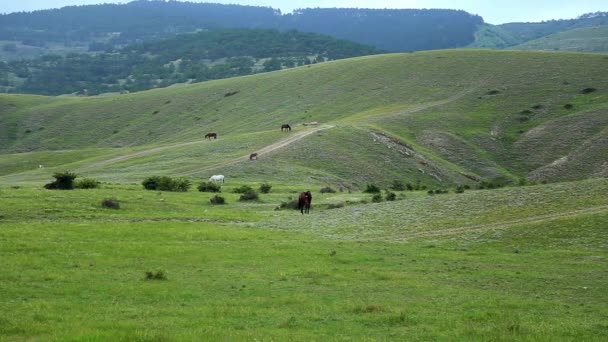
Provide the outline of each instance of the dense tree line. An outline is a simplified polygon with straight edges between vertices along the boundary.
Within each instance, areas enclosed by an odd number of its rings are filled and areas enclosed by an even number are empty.
[[[148,41],[170,37],[178,33],[193,32],[197,30],[224,28],[271,28],[283,30],[295,29],[304,32],[316,32],[375,46],[390,51],[410,51],[463,46],[473,41],[476,26],[484,22],[482,18],[462,11],[450,10],[305,9],[283,16],[279,10],[268,7],[263,7],[168,1],[147,1],[141,0],[122,5],[110,4],[66,7],[59,9],[0,15],[0,40],[20,41],[27,45],[42,46],[51,42],[59,42],[67,45],[77,42],[91,43],[91,50],[114,48],[141,41]]]
[[[48,55],[41,58],[0,63],[0,87],[3,91],[49,95],[72,93],[91,95],[107,92],[137,91],[186,82],[197,82],[244,75],[293,67],[323,61],[373,54],[382,52],[375,48],[318,34],[293,31],[281,32],[274,30],[221,29],[189,34],[182,34],[170,39],[136,44],[98,54],[70,54],[66,56]]]

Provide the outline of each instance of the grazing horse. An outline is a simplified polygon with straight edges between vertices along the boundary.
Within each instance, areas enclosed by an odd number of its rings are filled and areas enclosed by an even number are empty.
[[[312,196],[310,191],[305,191],[307,192],[303,192],[299,195],[298,204],[298,208],[301,212],[302,214],[306,213],[310,213],[309,212],[311,205],[312,200]]]
[[[257,158],[258,154],[256,153],[252,153],[251,155],[250,153],[249,159],[252,160],[257,160]]]
[[[217,139],[217,133],[207,133],[205,136],[205,138],[211,140],[211,138]]]
[[[289,124],[283,124],[281,127],[281,131],[285,130],[287,131],[291,131],[291,128]]]
[[[209,181],[216,182],[220,182],[224,183],[224,179],[225,179],[224,175],[214,175],[210,177]]]

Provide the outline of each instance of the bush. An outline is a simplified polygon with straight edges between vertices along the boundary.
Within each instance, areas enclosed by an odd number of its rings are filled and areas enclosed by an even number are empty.
[[[382,195],[379,193],[375,193],[372,197],[371,201],[374,203],[377,203],[382,202],[383,198],[382,200]]]
[[[381,189],[376,185],[372,183],[369,184],[368,183],[364,192],[367,193],[380,193],[381,191]]]
[[[260,192],[265,194],[269,193],[272,187],[270,184],[264,183],[262,185],[261,183],[259,190]]]
[[[167,276],[165,272],[161,270],[160,270],[155,273],[156,272],[151,272],[149,271],[145,272],[145,279],[148,280],[167,280]]]
[[[324,187],[320,189],[320,193],[335,193],[336,191],[336,190],[328,186]]]
[[[96,180],[91,178],[83,178],[75,183],[75,188],[82,189],[89,189],[98,188],[100,184],[101,183]]]
[[[588,94],[596,91],[598,89],[591,87],[587,87],[589,88],[585,88],[581,90],[581,93],[584,94]]]
[[[113,209],[120,209],[120,205],[118,200],[115,198],[106,198],[101,202],[101,206],[104,208]]]
[[[571,109],[575,106],[569,103],[568,103],[564,105],[564,108],[567,109]]]
[[[239,199],[241,201],[245,201],[258,200],[259,198],[258,194],[253,189],[242,194]]]
[[[225,204],[225,199],[223,197],[216,194],[214,197],[210,198],[211,205],[212,204],[216,204],[220,205]]]
[[[199,192],[210,192],[217,193],[221,192],[221,185],[217,184],[213,182],[202,182],[197,188]]]
[[[538,109],[536,110],[544,108],[544,106],[540,104],[538,104],[531,107],[534,109]]]
[[[414,190],[414,186],[410,183],[407,183],[406,185],[406,189],[409,191],[413,191]]]
[[[455,193],[464,193],[465,189],[465,186],[461,185],[458,185],[456,188]]]
[[[241,186],[236,188],[231,192],[236,193],[240,193],[242,194],[254,191],[253,188],[247,185],[243,185]]]
[[[67,171],[62,172],[56,172],[53,176],[56,180],[43,186],[47,189],[70,190],[74,189],[74,179],[78,176],[75,174]]]
[[[406,186],[403,182],[398,180],[394,180],[390,187],[393,190],[397,191],[401,191],[406,190]],[[410,186],[411,188],[411,183]]]
[[[395,201],[396,199],[396,194],[390,191],[387,191],[385,197],[386,200],[389,201]]]
[[[296,199],[292,199],[290,196],[286,202],[282,202],[277,208],[278,209],[292,209],[297,210],[298,208],[298,200]]]
[[[191,182],[187,179],[183,178],[177,179],[173,179],[167,176],[153,176],[145,179],[142,184],[146,190],[172,191],[177,192],[184,192],[188,191],[189,187],[191,186]]]
[[[487,95],[495,95],[500,93],[500,91],[498,90],[491,90],[487,92]]]

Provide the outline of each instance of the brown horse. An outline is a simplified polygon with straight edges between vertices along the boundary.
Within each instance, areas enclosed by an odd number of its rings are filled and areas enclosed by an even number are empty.
[[[305,191],[307,192],[303,192],[299,195],[298,204],[298,208],[301,212],[302,214],[306,213],[310,213],[309,212],[311,205],[312,200],[312,196],[310,191]]]
[[[217,133],[208,133],[205,135],[205,139],[207,139],[211,140],[211,138],[217,139]]]
[[[250,154],[249,159],[252,160],[257,160],[257,155],[259,154],[255,153],[251,153],[253,154]]]
[[[287,131],[291,131],[291,128],[289,124],[283,124],[281,127],[281,131],[285,130]]]

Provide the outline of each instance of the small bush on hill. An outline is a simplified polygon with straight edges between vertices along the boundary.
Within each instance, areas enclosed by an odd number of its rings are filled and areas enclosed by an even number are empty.
[[[269,193],[272,187],[272,185],[266,183],[262,183],[264,184],[261,184],[259,190],[260,192],[265,194]]]
[[[458,185],[456,188],[455,193],[464,193],[465,189],[465,186],[461,185]]]
[[[239,199],[241,201],[245,201],[258,200],[259,198],[258,194],[253,189],[242,194]]]
[[[374,203],[377,203],[382,202],[383,199],[381,194],[379,193],[375,193],[372,197],[371,201]]]
[[[532,106],[533,109],[538,109],[536,110],[541,109],[543,108],[543,105],[539,104]]]
[[[328,186],[324,187],[320,189],[320,193],[334,193],[337,191],[332,188]]]
[[[298,208],[298,200],[291,197],[288,197],[287,201],[281,202],[281,203],[276,209],[280,210],[283,209],[292,209],[297,210]]]
[[[372,183],[368,183],[370,184],[367,184],[366,189],[363,191],[366,193],[380,193],[381,191],[381,189],[376,185]]]
[[[568,103],[569,104],[565,104],[564,107],[566,109],[573,109],[574,106],[572,104]]]
[[[500,93],[500,91],[498,90],[491,90],[487,92],[487,95],[495,95]]]
[[[220,196],[216,194],[214,197],[210,198],[210,202],[211,204],[215,204],[220,205],[225,204],[225,200],[224,197]]]
[[[398,180],[394,180],[390,187],[393,190],[397,191],[401,191],[406,190],[406,186],[402,181]],[[410,185],[411,187],[411,184]]]
[[[145,179],[142,184],[146,190],[172,191],[175,192],[184,192],[188,191],[189,187],[191,186],[191,182],[187,179],[183,178],[176,179],[166,176],[153,176]]]
[[[96,180],[91,178],[85,178],[81,179],[75,183],[75,188],[82,189],[89,189],[98,188],[100,184],[101,183]]]
[[[77,175],[68,171],[62,172],[56,172],[53,176],[56,180],[43,186],[47,189],[70,190],[74,189],[74,180],[77,176]]]
[[[239,193],[243,194],[249,192],[254,191],[253,188],[247,185],[243,185],[241,186],[236,188],[231,192],[235,193]]]
[[[104,208],[113,209],[120,209],[120,205],[118,200],[115,198],[106,198],[101,202],[101,206]]]
[[[385,197],[386,200],[389,201],[395,201],[396,199],[396,194],[394,192],[388,191],[387,190]]]
[[[217,184],[213,182],[203,182],[196,188],[201,192],[211,192],[216,193],[221,192],[221,185]]]
[[[581,90],[582,95],[583,94],[587,94],[595,92],[598,89],[591,87],[587,87],[589,88],[585,88]]]
[[[165,271],[160,270],[156,272],[151,272],[149,271],[145,272],[145,279],[148,280],[166,280],[168,279]]]

